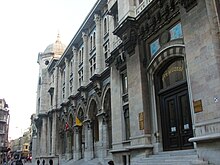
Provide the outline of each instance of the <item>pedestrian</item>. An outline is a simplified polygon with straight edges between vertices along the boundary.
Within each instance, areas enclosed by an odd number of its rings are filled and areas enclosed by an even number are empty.
[[[112,160],[107,163],[110,165],[114,165],[114,162]]]
[[[49,161],[49,165],[53,165],[53,160],[51,158]]]
[[[41,164],[40,163],[40,160],[38,158],[37,163],[37,165]]]
[[[23,165],[22,159],[20,159],[16,161],[16,165]]]
[[[43,159],[42,164],[45,165],[45,160],[44,161]]]

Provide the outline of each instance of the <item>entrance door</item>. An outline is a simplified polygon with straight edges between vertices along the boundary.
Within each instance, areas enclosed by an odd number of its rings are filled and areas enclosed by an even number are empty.
[[[163,140],[163,144],[164,150],[175,150],[188,149],[193,147],[192,143],[191,143],[187,140],[193,136],[192,127],[192,123],[190,109],[189,103],[188,92],[186,86],[185,88],[181,87],[182,88],[175,89],[170,92],[169,91],[164,94],[161,95],[161,108],[162,124]]]

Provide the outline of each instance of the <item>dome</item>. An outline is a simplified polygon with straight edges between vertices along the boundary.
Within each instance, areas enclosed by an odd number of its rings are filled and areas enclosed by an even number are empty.
[[[52,44],[48,45],[44,52],[44,54],[48,54],[52,53],[55,55],[53,56],[62,55],[66,47],[60,40],[60,38],[59,34],[58,34],[56,42]]]

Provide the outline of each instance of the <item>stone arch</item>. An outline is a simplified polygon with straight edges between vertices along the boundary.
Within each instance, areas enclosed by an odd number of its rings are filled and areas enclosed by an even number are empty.
[[[178,100],[180,97],[180,92],[185,94],[181,95],[188,100],[188,93],[187,76],[185,54],[185,49],[184,45],[180,44],[173,44],[175,45],[170,45],[164,48],[157,53],[150,63],[147,68],[147,75],[148,77],[151,96],[151,102],[152,120],[152,124],[154,136],[154,141],[160,142],[160,146],[157,147],[159,151],[164,150],[173,150],[167,144],[172,142],[164,139],[170,139],[168,131],[172,129],[170,125],[168,128],[168,124],[171,120],[170,113],[164,114],[166,109],[170,109],[167,107],[171,105],[170,99],[174,99],[176,106],[180,107]],[[165,93],[160,93],[162,92],[160,86],[160,76],[166,68],[172,64],[177,61],[182,61],[182,65],[186,74],[186,78],[183,84],[178,86],[174,88],[165,90]],[[188,107],[186,111],[190,111],[189,102],[186,102],[187,106]],[[175,107],[175,111],[171,111],[174,113],[181,113],[184,111],[178,112]],[[163,124],[167,125],[166,131],[164,126],[162,127]],[[178,129],[177,127],[173,128],[174,131]],[[184,148],[183,146],[178,148]]]
[[[66,130],[67,132],[67,153],[68,159],[72,159],[73,158],[73,154],[74,138],[74,133],[73,128],[74,118],[72,113],[70,114],[69,114],[67,122],[68,124],[68,129]]]
[[[156,54],[155,56],[150,63],[147,68],[147,72],[152,75],[156,73],[163,64],[167,61],[173,59],[171,58],[175,58],[180,57],[185,58],[185,49],[184,45],[180,44],[176,45],[173,45],[166,47]]]
[[[92,140],[96,141],[94,142],[99,141],[99,125],[98,116],[97,116],[99,112],[100,108],[99,107],[101,106],[98,107],[97,99],[94,99],[97,97],[92,97],[89,102],[88,107],[88,111],[87,115],[89,120],[90,120],[91,124],[92,124],[93,136],[94,139]]]
[[[102,100],[102,109],[104,114],[105,112],[105,122],[107,130],[106,129],[107,143],[108,143],[107,146],[109,149],[112,148],[112,119],[111,115],[112,117],[111,110],[111,95],[110,84],[108,84],[105,88]]]
[[[73,148],[75,148],[76,155],[74,156],[78,159],[84,158],[85,146],[85,140],[86,128],[86,124],[84,124],[85,116],[85,108],[84,104],[80,103],[82,104],[79,104],[74,114],[74,124],[75,128],[73,129],[77,132],[73,135],[78,136],[74,139],[76,140],[75,145],[77,145]],[[76,119],[77,118],[80,122],[81,124],[79,125],[77,124]]]
[[[60,135],[61,143],[60,147],[61,145],[61,153],[64,154],[65,154],[66,150],[66,139],[65,126],[66,122],[64,118],[62,118],[61,123],[61,130]]]
[[[95,103],[97,107],[97,114],[101,112],[101,105],[98,97],[96,96],[98,95],[92,95],[89,99],[87,106],[86,115],[88,118],[89,120],[90,116],[89,115],[91,106],[94,106],[92,105],[95,101]]]

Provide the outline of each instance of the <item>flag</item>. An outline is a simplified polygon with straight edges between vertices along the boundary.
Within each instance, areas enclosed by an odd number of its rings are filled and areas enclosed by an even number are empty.
[[[77,116],[78,115],[75,115],[76,119],[75,117],[76,126],[82,126],[82,123]]]
[[[69,130],[69,125],[66,121],[65,128],[66,131]]]

